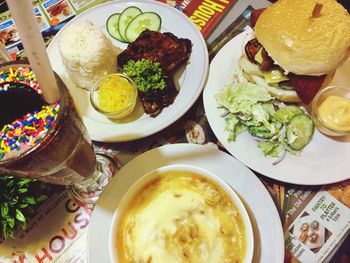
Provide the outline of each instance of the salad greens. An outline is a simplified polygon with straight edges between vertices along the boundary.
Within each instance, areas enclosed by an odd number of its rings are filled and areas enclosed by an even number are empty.
[[[277,103],[264,87],[259,86],[246,81],[240,81],[227,86],[215,96],[218,106],[225,109],[225,125],[224,129],[229,132],[228,141],[230,142],[235,141],[238,135],[246,131],[257,140],[258,147],[262,150],[265,156],[278,157],[282,157],[287,150],[293,154],[298,154],[302,149],[306,145],[310,142],[314,129],[312,120],[306,115],[302,109],[294,105],[286,105],[280,102]]]
[[[167,87],[164,78],[167,76],[164,76],[161,66],[159,62],[153,62],[147,59],[142,59],[137,61],[130,60],[123,66],[122,71],[127,75],[134,81],[136,85],[138,90],[142,92],[146,92],[150,90],[157,90],[155,89],[163,90]]]

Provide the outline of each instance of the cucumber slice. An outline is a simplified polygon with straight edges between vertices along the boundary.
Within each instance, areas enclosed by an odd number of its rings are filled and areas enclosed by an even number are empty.
[[[106,25],[107,31],[111,37],[119,41],[124,42],[126,41],[121,37],[121,36],[119,32],[119,25],[120,13],[116,13],[112,15],[107,19]]]
[[[125,33],[126,31],[126,38],[128,42],[132,42],[136,40],[136,39],[141,33],[143,30],[148,29],[154,31],[159,31],[161,27],[161,17],[157,14],[153,12],[145,12],[141,14],[140,14],[133,19],[127,27]]]
[[[270,130],[266,129],[266,127],[262,125],[258,126],[249,126],[248,128],[248,132],[253,136],[266,139],[270,139],[274,134],[272,134]]]
[[[290,106],[283,107],[276,111],[274,115],[275,119],[280,122],[285,124],[289,122],[295,115],[302,114],[304,113],[300,108],[294,105],[288,105]]]
[[[304,114],[298,114],[293,117],[290,121],[286,128],[285,138],[285,142],[293,149],[296,150],[300,150],[304,148],[311,140],[314,132],[314,124],[312,120],[308,115]]]
[[[143,12],[137,7],[135,6],[131,6],[126,8],[125,8],[121,14],[119,19],[118,28],[121,38],[125,40],[123,41],[127,41],[127,39],[125,33],[127,27],[132,20],[137,16]]]

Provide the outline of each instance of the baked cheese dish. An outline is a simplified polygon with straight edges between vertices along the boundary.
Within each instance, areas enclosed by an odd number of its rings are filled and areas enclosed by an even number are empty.
[[[217,263],[224,262],[243,262],[246,246],[245,225],[237,207],[229,194],[214,182],[198,174],[186,171],[167,171],[143,187],[136,193],[134,198],[122,213],[116,236],[116,248],[119,262],[155,263],[160,262],[173,263],[189,262],[194,263],[213,262]]]

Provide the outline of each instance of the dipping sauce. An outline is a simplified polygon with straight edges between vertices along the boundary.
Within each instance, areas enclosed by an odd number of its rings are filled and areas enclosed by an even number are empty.
[[[188,171],[173,170],[164,172],[155,179],[144,186],[138,191],[122,213],[117,232],[116,248],[118,256],[118,262],[161,262],[192,263],[213,262],[217,263],[226,262],[242,262],[245,256],[247,246],[245,226],[242,216],[230,195],[214,182],[198,174]]]
[[[135,86],[131,80],[124,74],[115,73],[106,76],[101,79],[92,90],[90,96],[93,107],[98,111],[104,114],[108,117],[115,118],[122,118],[130,114],[133,110],[136,104],[137,94],[137,90]]]
[[[334,130],[345,131],[350,131],[350,100],[339,96],[332,95],[325,98],[323,102],[318,106],[318,113],[319,117],[324,124],[326,126],[330,129]]]
[[[332,136],[345,136],[350,135],[350,88],[343,86],[339,86],[335,85],[333,86],[329,86],[319,90],[312,102],[312,118],[317,129],[321,132],[327,135]]]

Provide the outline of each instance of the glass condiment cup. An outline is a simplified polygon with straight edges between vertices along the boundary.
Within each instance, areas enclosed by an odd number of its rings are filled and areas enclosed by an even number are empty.
[[[316,127],[320,132],[329,136],[345,136],[350,135],[350,88],[343,86],[338,86],[329,86],[318,91],[312,102],[312,117]],[[344,118],[348,119],[346,125],[339,126],[339,118]],[[333,95],[337,100],[337,104],[334,100],[332,106],[323,103],[332,98],[334,99]],[[328,117],[328,122],[325,116],[326,113]],[[324,109],[322,112],[322,107]]]
[[[96,83],[90,91],[90,101],[94,109],[100,113],[111,119],[121,119],[131,114],[135,107],[137,101],[137,97],[138,93],[135,83],[126,74],[120,73],[113,73],[104,76],[96,82]],[[100,93],[104,85],[112,84],[115,85],[118,80],[120,84],[108,88],[112,89],[116,89],[113,91],[122,95],[120,96],[127,95],[123,97],[115,98],[115,100],[125,100],[121,101],[122,107],[115,110],[112,109],[108,110],[101,104],[101,100]],[[114,99],[112,95],[111,99]],[[115,81],[113,84],[113,80]]]

